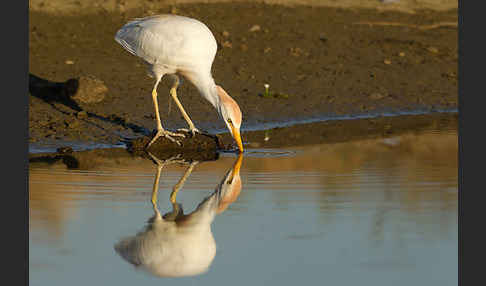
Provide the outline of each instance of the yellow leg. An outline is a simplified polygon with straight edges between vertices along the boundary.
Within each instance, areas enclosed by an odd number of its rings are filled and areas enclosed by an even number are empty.
[[[160,165],[158,166],[157,167],[157,171],[153,186],[152,194],[152,198],[151,201],[154,207],[156,207],[157,201],[157,197],[159,185],[160,176],[162,167],[164,166]]]
[[[156,81],[156,83],[152,91],[152,97],[155,110],[156,119],[157,121],[157,132],[156,134],[148,144],[146,148],[147,150],[159,137],[163,136],[175,143],[176,143],[181,146],[181,143],[170,136],[173,136],[186,137],[182,134],[180,134],[167,131],[162,127],[159,111],[158,104],[157,96],[157,91],[156,91],[160,78]]]
[[[156,92],[157,85],[155,85],[152,91],[152,97],[155,110],[155,112],[157,123],[157,130],[160,131],[165,131],[163,127],[162,126],[159,112],[157,94],[157,90]]]
[[[172,204],[175,204],[176,202],[176,197],[178,192],[185,182],[187,178],[191,173],[193,169],[198,163],[197,161],[193,162],[191,164],[186,170],[183,176],[173,188],[173,189],[170,196],[170,200]]]
[[[170,90],[170,94],[174,100],[174,101],[181,112],[184,118],[189,126],[189,131],[193,134],[200,131],[194,126],[194,124],[189,116],[182,106],[181,102],[180,102],[178,97],[177,99],[177,88],[178,84],[174,84]]]
[[[160,176],[163,165],[158,165],[157,167],[157,171],[153,186],[152,195],[151,201],[152,203],[155,214],[158,218],[161,218],[161,215],[159,210],[157,206],[157,197],[159,185]]]

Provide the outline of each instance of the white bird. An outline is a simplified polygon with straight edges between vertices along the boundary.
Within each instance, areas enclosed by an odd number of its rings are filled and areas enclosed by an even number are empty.
[[[167,161],[161,163],[153,157],[158,165],[153,187],[152,200],[154,214],[145,229],[134,236],[126,237],[115,244],[115,250],[121,257],[138,268],[160,277],[176,277],[197,275],[206,272],[214,259],[216,252],[216,244],[211,229],[211,225],[216,215],[222,213],[228,205],[235,201],[240,193],[242,185],[239,173],[243,157],[241,152],[232,168],[228,171],[213,193],[202,201],[191,214],[184,214],[181,207],[176,201],[176,195],[193,169],[197,162],[191,164],[183,176],[174,187],[170,197],[173,207],[173,211],[162,216],[157,207],[157,196],[159,179],[161,170]]]
[[[162,126],[160,118],[157,100],[157,87],[162,77],[167,74],[174,78],[174,82],[170,90],[171,95],[189,126],[189,131],[193,134],[199,131],[194,125],[178,99],[176,91],[179,84],[179,79],[177,75],[182,75],[196,87],[202,96],[206,99],[216,108],[236,142],[240,152],[243,152],[240,131],[242,116],[241,110],[235,100],[229,96],[221,86],[216,85],[211,73],[211,69],[217,50],[217,44],[213,34],[206,25],[196,19],[175,15],[159,15],[139,18],[129,22],[117,31],[115,40],[129,52],[141,58],[148,66],[149,74],[154,77],[156,81],[152,91],[152,95],[157,123],[157,133],[147,146],[147,148],[160,137],[163,136],[174,142],[178,142],[172,136],[183,136],[185,135],[166,131]]]

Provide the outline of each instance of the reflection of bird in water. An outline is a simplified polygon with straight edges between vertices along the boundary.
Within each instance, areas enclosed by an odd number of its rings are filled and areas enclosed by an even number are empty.
[[[152,202],[155,215],[150,219],[145,229],[136,235],[121,240],[115,246],[116,252],[123,258],[137,267],[143,268],[153,275],[164,277],[176,277],[196,275],[207,271],[216,254],[216,244],[211,230],[211,226],[216,214],[223,212],[238,196],[242,186],[239,173],[243,157],[241,153],[233,166],[226,174],[213,193],[202,201],[191,214],[184,214],[181,206],[176,201],[177,193],[198,162],[191,163],[180,180],[173,188],[170,198],[173,207],[173,211],[161,216],[157,206],[157,192],[162,166],[179,161],[175,160],[160,161],[153,157],[157,164],[157,171],[153,187]]]
[[[177,74],[183,76],[193,83],[203,97],[207,100],[216,108],[236,142],[240,151],[243,151],[240,134],[240,129],[242,118],[241,110],[238,105],[220,86],[216,85],[211,74],[211,69],[217,50],[217,44],[213,35],[206,25],[197,20],[186,17],[174,15],[159,15],[134,20],[127,23],[116,33],[115,40],[131,53],[143,59],[148,66],[149,73],[154,76],[156,81],[152,91],[152,95],[157,123],[157,133],[149,143],[147,148],[161,136],[165,137],[174,142],[178,142],[172,137],[185,135],[167,131],[162,127],[157,102],[157,87],[162,77],[168,73],[175,80],[169,92],[189,126],[189,131],[193,134],[199,131],[194,125],[179,100],[176,91],[180,81]]]

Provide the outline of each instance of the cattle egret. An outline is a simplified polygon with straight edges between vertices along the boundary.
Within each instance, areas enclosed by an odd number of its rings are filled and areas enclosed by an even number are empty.
[[[213,193],[203,200],[194,211],[188,214],[184,214],[180,204],[176,203],[176,195],[193,169],[197,162],[191,163],[182,177],[173,188],[170,199],[174,210],[162,216],[157,207],[157,195],[161,169],[171,161],[162,162],[149,153],[157,164],[157,171],[154,182],[152,194],[152,201],[154,214],[145,229],[134,236],[126,237],[115,244],[115,250],[121,257],[138,268],[160,277],[173,277],[192,276],[206,272],[214,259],[216,252],[216,244],[211,229],[211,225],[216,215],[222,213],[230,204],[236,200],[241,190],[240,166],[244,155],[240,154],[230,170],[226,174]]]
[[[215,84],[211,73],[211,69],[217,50],[217,43],[212,33],[206,25],[199,21],[191,18],[175,15],[159,15],[139,18],[129,22],[117,31],[115,40],[129,52],[141,58],[148,66],[149,75],[155,78],[155,84],[152,91],[152,95],[157,123],[157,133],[149,143],[147,148],[161,136],[165,137],[174,142],[179,143],[173,137],[185,135],[167,131],[162,126],[160,118],[157,100],[157,87],[162,77],[167,74],[172,76],[174,80],[169,92],[189,126],[189,130],[193,135],[199,131],[194,125],[178,99],[176,91],[180,81],[178,75],[185,77],[198,89],[199,93],[215,107],[238,145],[239,151],[243,153],[240,131],[242,116],[241,110],[235,100],[229,96],[221,86]]]

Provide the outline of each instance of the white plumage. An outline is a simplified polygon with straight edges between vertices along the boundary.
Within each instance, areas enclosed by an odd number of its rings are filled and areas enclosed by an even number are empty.
[[[128,23],[117,32],[115,39],[119,43],[128,51],[136,56],[140,57],[154,68],[170,72],[167,73],[186,72],[200,73],[202,77],[206,76],[208,81],[211,77],[211,66],[217,51],[217,44],[213,35],[206,25],[194,19],[175,15],[160,15],[140,19],[136,19]]]
[[[140,232],[133,236],[124,238],[115,244],[115,250],[121,257],[139,269],[142,269],[156,276],[163,277],[172,277],[191,276],[206,272],[212,263],[216,254],[216,245],[211,228],[212,223],[216,215],[222,213],[230,204],[236,200],[242,188],[240,173],[243,155],[240,154],[231,169],[227,172],[212,194],[204,199],[193,212],[184,215],[181,206],[175,201],[177,193],[192,170],[195,163],[191,164],[182,178],[176,185],[171,195],[171,201],[174,207],[172,212],[162,216],[157,207],[157,195],[161,169],[165,163],[158,163],[157,173],[154,182],[152,200],[155,214],[149,221],[148,225]]]
[[[239,149],[243,151],[240,134],[241,118],[241,111],[236,103],[221,87],[216,85],[211,74],[211,69],[217,50],[217,43],[212,33],[206,25],[196,19],[175,15],[158,15],[133,20],[124,25],[116,34],[115,40],[129,52],[141,58],[148,66],[149,71],[156,81],[152,93],[157,120],[158,133],[147,146],[150,146],[159,136],[164,136],[176,142],[171,136],[183,136],[183,135],[166,131],[162,127],[159,115],[156,90],[161,78],[166,74],[174,75],[175,80],[170,92],[189,126],[189,130],[193,133],[198,131],[185,111],[178,99],[176,91],[179,81],[176,74],[183,76],[196,86],[201,95],[213,105],[221,116],[238,145]]]

